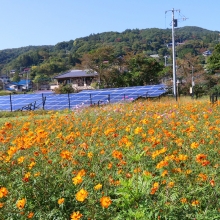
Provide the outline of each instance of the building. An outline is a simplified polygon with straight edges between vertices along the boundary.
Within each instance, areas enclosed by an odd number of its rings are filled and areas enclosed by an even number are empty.
[[[212,52],[208,50],[209,51],[205,51],[203,52],[203,56],[208,56],[212,54]]]
[[[0,77],[0,81],[1,81],[5,84],[9,83],[10,81],[10,77],[6,75],[1,75]]]
[[[12,91],[25,91],[29,90],[33,88],[33,84],[31,80],[21,80],[18,82],[11,82],[7,85],[6,89]]]
[[[78,89],[87,89],[91,88],[91,83],[96,81],[98,77],[98,74],[95,72],[87,70],[71,70],[69,71],[64,73],[53,78],[57,80],[57,85],[55,86],[51,86],[52,91],[54,87],[58,87],[59,84],[63,84],[64,85],[68,84],[72,84],[72,87]]]

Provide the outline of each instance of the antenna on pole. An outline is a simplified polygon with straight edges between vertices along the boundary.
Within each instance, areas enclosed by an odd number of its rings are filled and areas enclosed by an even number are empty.
[[[178,10],[174,10],[174,8],[171,10],[169,10],[165,11],[165,15],[168,11],[171,11],[172,13],[172,23],[171,21],[172,29],[172,47],[173,63],[173,94],[177,102],[177,87],[176,70],[176,62],[175,45],[175,31],[174,27],[177,27],[178,26],[177,22],[178,20],[174,18],[174,12],[177,11],[180,13],[180,12],[179,8]],[[186,19],[185,17],[184,19]]]

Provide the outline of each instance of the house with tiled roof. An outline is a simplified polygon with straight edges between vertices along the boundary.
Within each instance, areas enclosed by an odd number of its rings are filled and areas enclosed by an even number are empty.
[[[53,87],[57,87],[60,84],[66,85],[67,84],[71,84],[73,88],[80,89],[86,89],[90,88],[91,84],[91,83],[96,81],[98,77],[98,73],[93,71],[85,70],[71,70],[67,72],[66,72],[55,77],[53,78],[58,81],[56,86],[51,86],[52,91],[53,89]]]

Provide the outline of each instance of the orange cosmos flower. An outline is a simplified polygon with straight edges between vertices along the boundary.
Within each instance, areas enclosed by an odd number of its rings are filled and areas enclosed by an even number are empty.
[[[167,186],[169,187],[167,188],[173,188],[174,184],[174,182],[169,182]]]
[[[154,129],[150,128],[148,131],[149,136],[150,135],[153,135],[155,133]]]
[[[215,182],[213,178],[211,181],[210,179],[210,183],[213,188],[215,186]]]
[[[202,166],[206,166],[211,163],[209,162],[211,161],[205,160],[203,162],[202,160],[202,164],[201,162]]]
[[[78,220],[83,216],[78,210],[77,212],[73,212],[70,217],[71,219],[72,220]]]
[[[138,168],[135,168],[133,172],[136,173],[140,173],[141,172],[141,168],[140,167],[136,167]]]
[[[128,173],[127,172],[125,176],[128,178],[131,178],[132,176],[132,174]]]
[[[4,204],[5,203],[0,203],[0,208],[3,208]]]
[[[93,172],[88,175],[92,178],[93,178],[97,175]]]
[[[64,159],[70,160],[72,157],[72,153],[71,152],[67,150],[63,150],[60,154],[60,156]]]
[[[165,166],[168,166],[168,162],[166,161],[162,161],[158,163],[156,167],[158,169],[160,169]]]
[[[1,187],[0,190],[0,198],[5,197],[7,196],[8,192],[7,188],[3,187]]]
[[[207,175],[206,175],[202,173],[201,172],[198,176],[200,181],[201,180],[206,181],[207,179]]]
[[[119,160],[123,158],[123,156],[122,152],[115,150],[112,152],[112,156],[115,158],[119,159]]]
[[[87,198],[88,194],[88,192],[84,189],[82,189],[76,193],[76,200],[80,202],[82,202]]]
[[[188,175],[192,173],[192,170],[187,170],[185,171],[186,175]]]
[[[32,169],[36,164],[36,162],[31,162],[28,166],[29,169]]]
[[[16,203],[17,208],[21,210],[22,209],[23,209],[26,203],[26,199],[24,198],[22,199],[17,201],[17,205]]]
[[[34,177],[36,177],[40,176],[40,172],[36,172],[34,175]]]
[[[200,163],[205,159],[206,159],[207,155],[203,154],[199,154],[197,155],[196,156],[196,160],[199,164]]]
[[[181,200],[180,198],[181,203],[186,203],[187,201],[187,199],[186,198],[182,198]]]
[[[114,164],[110,163],[108,165],[108,169],[111,169],[113,165]]]
[[[143,132],[143,128],[141,127],[137,127],[134,131],[135,134],[139,134],[139,133]]]
[[[3,125],[5,125],[5,128],[10,129],[12,128],[12,124],[8,122],[7,122]]]
[[[103,208],[107,208],[111,205],[112,201],[111,201],[110,197],[103,196],[100,200],[101,205]]]
[[[187,160],[188,156],[186,155],[180,154],[178,157],[178,158],[180,161],[184,161]]]
[[[199,205],[199,201],[197,200],[193,200],[195,201],[192,201],[191,205],[194,206],[195,206]]]
[[[59,198],[57,203],[60,205],[64,203],[65,199],[64,198],[60,198],[60,200]]]
[[[33,212],[30,212],[27,217],[29,219],[33,218],[34,214]]]
[[[151,176],[152,175],[151,172],[147,171],[143,171],[143,174],[146,176]]]
[[[163,177],[167,175],[168,175],[168,171],[166,170],[164,170],[161,175]]]
[[[159,183],[157,182],[156,181],[153,185],[152,189],[151,187],[151,192],[150,193],[151,195],[155,194],[155,193],[159,188]]]

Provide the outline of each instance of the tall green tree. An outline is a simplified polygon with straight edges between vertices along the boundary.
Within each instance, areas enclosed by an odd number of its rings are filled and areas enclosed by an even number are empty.
[[[161,70],[162,72],[163,66],[153,58],[147,56],[143,54],[131,55],[132,54],[125,56],[125,60],[127,71],[126,75],[128,76],[127,80],[131,86],[140,85],[154,84],[159,82],[159,74]]]
[[[210,73],[214,74],[216,72],[214,71],[219,71],[220,73],[220,44],[216,45],[216,46],[211,56],[208,58],[207,63],[207,67]]]
[[[21,78],[20,77],[18,72],[17,70],[14,74],[12,81],[15,82],[19,82]]]
[[[101,86],[105,86],[108,85],[108,80],[111,72],[115,64],[117,59],[114,54],[114,48],[111,46],[105,46],[103,47],[98,49],[88,54],[85,54],[82,59],[82,66],[84,69],[88,69],[92,71],[97,72],[99,77],[99,82]]]

